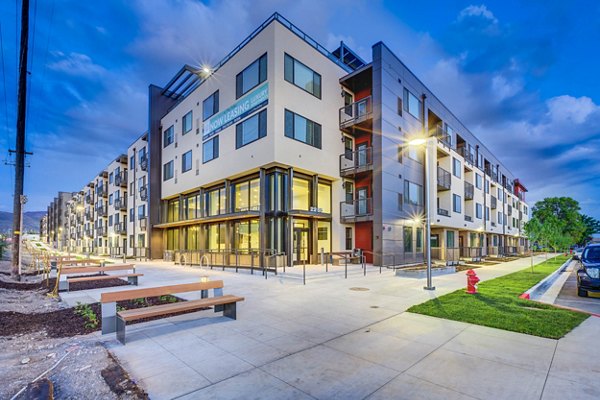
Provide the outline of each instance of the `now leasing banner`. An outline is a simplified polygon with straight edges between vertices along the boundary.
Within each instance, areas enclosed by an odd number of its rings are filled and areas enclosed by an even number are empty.
[[[231,106],[210,118],[203,126],[203,141],[208,139],[224,129],[239,121],[268,103],[268,82],[257,88],[244,96]]]

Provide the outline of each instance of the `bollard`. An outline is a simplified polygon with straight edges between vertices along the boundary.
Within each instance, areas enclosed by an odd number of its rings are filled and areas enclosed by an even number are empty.
[[[323,246],[321,249],[320,260],[321,265],[323,265],[325,260],[324,250]]]
[[[345,263],[345,279],[347,279],[347,257],[344,257]]]
[[[250,252],[251,260],[251,273],[253,276],[254,272],[254,260],[251,253]]]
[[[303,285],[307,284],[306,283],[306,262],[304,259],[303,264]]]

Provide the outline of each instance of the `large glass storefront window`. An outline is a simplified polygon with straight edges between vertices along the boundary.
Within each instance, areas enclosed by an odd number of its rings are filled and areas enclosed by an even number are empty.
[[[260,205],[260,183],[259,179],[254,179],[249,181],[239,183],[234,186],[235,198],[235,211],[239,212],[251,210],[258,210]]]
[[[294,177],[293,180],[293,185],[292,189],[293,195],[292,209],[297,210],[304,210],[308,211],[310,206],[310,183],[308,180]]]
[[[184,199],[183,207],[183,211],[184,219],[194,219],[200,217],[198,208],[200,203],[199,198],[199,194],[190,195]]]
[[[166,232],[166,249],[169,250],[178,250],[179,248],[179,229],[177,228],[173,228],[171,229],[167,229]]]
[[[175,222],[179,221],[179,199],[171,199],[173,200],[168,200],[166,214],[167,212],[166,218],[166,222]]]
[[[185,249],[190,250],[199,250],[199,226],[192,226],[183,228],[184,239],[185,243]]]
[[[226,239],[226,228],[225,224],[212,224],[208,226],[207,233],[207,249],[211,251],[217,251],[225,249]]]
[[[259,242],[259,220],[251,220],[249,221],[242,221],[234,223],[234,245],[235,249],[242,250],[258,250],[260,245]]]
[[[213,216],[222,214],[226,213],[226,203],[225,188],[221,188],[210,191],[206,193],[206,212],[207,216]]]
[[[330,214],[331,212],[331,185],[323,183],[318,183],[318,207],[320,212]]]

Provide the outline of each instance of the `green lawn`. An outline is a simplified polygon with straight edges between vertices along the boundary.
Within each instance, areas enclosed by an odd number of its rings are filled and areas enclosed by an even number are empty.
[[[465,288],[412,307],[407,311],[431,316],[486,326],[543,337],[557,339],[562,337],[586,319],[589,315],[562,309],[518,298],[518,296],[536,284],[555,270],[566,261],[567,257],[563,256],[557,256],[533,267],[533,273],[530,268],[484,282],[478,285],[479,294],[471,295],[465,293]]]

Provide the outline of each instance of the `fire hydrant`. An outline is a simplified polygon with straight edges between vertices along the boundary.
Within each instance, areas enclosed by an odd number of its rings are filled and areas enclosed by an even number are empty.
[[[466,272],[467,278],[467,288],[466,293],[471,294],[476,294],[477,292],[477,284],[480,280],[476,275],[476,273],[471,269]]]

